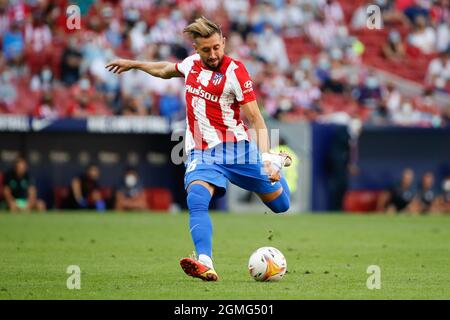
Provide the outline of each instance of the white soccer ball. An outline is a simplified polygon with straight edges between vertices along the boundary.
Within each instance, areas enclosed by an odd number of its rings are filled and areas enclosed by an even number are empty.
[[[251,254],[249,261],[248,267],[250,274],[256,281],[277,281],[281,280],[285,273],[287,268],[287,262],[283,254],[278,249],[271,247],[261,247]]]

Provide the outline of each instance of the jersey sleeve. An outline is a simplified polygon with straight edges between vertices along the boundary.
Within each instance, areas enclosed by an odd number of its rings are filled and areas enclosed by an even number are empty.
[[[235,77],[234,86],[236,98],[240,106],[252,101],[256,100],[256,96],[253,87],[253,83],[249,74],[245,67],[241,62],[237,64],[238,67],[234,71]]]
[[[182,61],[175,64],[175,66],[176,70],[185,76],[188,74],[191,69],[193,65],[195,60],[198,60],[198,54],[196,54],[186,58]]]

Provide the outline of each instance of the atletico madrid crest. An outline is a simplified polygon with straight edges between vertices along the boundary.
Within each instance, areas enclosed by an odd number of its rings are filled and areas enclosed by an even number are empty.
[[[212,81],[215,86],[219,85],[222,80],[222,79],[224,76],[223,74],[217,73],[214,76],[213,81]]]

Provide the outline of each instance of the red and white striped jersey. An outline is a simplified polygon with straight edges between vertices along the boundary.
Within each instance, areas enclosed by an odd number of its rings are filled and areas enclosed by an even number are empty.
[[[243,140],[250,140],[248,129],[240,118],[240,106],[252,101],[256,100],[251,79],[244,65],[240,62],[225,55],[218,69],[214,70],[208,68],[203,65],[197,53],[176,64],[176,69],[184,75],[186,88],[186,121],[187,125],[185,141],[186,152],[195,149],[205,150],[213,147],[223,142],[235,142]]]

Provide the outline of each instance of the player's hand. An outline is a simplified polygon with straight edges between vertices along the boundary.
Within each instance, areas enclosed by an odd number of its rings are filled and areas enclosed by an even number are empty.
[[[264,168],[268,175],[270,182],[276,182],[281,180],[281,174],[280,172],[281,170],[275,166],[269,161],[264,161]]]
[[[133,68],[133,64],[131,60],[122,59],[118,59],[109,63],[105,68],[114,73],[120,74],[123,72],[125,72]]]

